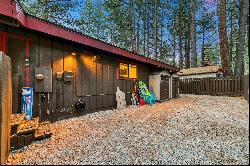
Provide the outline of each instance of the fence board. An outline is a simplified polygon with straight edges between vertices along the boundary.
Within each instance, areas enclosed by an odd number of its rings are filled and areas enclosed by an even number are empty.
[[[235,83],[234,87],[235,85],[234,90],[234,96],[237,96],[237,87],[238,83],[237,78],[239,77],[236,77],[234,81],[235,81]]]
[[[225,81],[225,96],[229,95],[228,94],[228,78],[226,76]]]
[[[244,81],[243,86],[244,84],[244,97],[249,103],[249,75],[245,75],[243,79]]]
[[[222,93],[221,94],[222,90],[222,81],[219,77],[218,81],[219,83],[218,93],[219,97]]]
[[[215,95],[218,95],[218,79],[215,79]]]
[[[229,79],[229,87],[228,85],[229,89],[229,96],[232,96],[233,88],[232,90],[233,85],[233,81],[232,81],[231,77],[227,78]]]

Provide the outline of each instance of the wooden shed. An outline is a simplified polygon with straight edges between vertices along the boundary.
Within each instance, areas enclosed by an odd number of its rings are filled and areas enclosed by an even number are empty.
[[[134,79],[142,80],[149,86],[149,77],[150,73],[166,71],[172,74],[177,72],[178,68],[172,66],[137,54],[117,47],[99,40],[84,35],[71,30],[40,19],[30,15],[24,12],[19,4],[12,0],[0,0],[0,50],[7,54],[11,59],[12,64],[13,94],[13,105],[12,114],[20,113],[20,99],[22,87],[30,87],[34,88],[33,104],[33,117],[39,117],[43,121],[49,120],[53,121],[76,116],[101,110],[110,109],[116,107],[115,95],[116,87],[119,87],[122,91],[126,93],[126,100],[129,105],[131,103],[130,96]],[[74,105],[79,99],[84,101],[86,104],[85,110],[81,112],[75,110]],[[39,75],[45,76],[40,81]],[[165,84],[161,86],[169,86],[165,80]]]
[[[195,78],[200,78],[217,77],[221,77],[223,76],[223,72],[221,67],[217,65],[206,65],[204,66],[194,68],[184,69],[183,69],[176,73],[179,75],[180,79]]]

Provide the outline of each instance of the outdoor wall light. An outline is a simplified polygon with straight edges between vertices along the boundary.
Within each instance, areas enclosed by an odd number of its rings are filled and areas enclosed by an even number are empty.
[[[71,54],[72,55],[76,57],[77,58],[81,57],[80,56],[80,54],[78,52],[72,51]]]
[[[99,63],[101,60],[101,59],[100,55],[96,55],[94,56],[93,57],[93,62]]]

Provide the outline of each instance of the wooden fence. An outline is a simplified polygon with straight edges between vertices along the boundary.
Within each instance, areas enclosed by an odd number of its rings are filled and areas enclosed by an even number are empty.
[[[5,164],[6,161],[8,157],[10,149],[10,130],[11,126],[10,125],[11,121],[12,101],[12,93],[11,74],[11,63],[10,58],[5,55],[1,52],[0,53],[0,141],[1,139],[0,146],[0,163],[1,165]]]
[[[180,94],[188,94],[207,95],[226,96],[243,96],[244,94],[244,77],[242,76],[238,77],[232,76],[228,76],[230,77],[220,78],[196,78],[184,79],[180,79],[180,84],[179,88],[180,90]]]

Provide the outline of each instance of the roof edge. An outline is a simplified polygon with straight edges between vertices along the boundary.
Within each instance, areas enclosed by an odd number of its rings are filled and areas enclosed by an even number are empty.
[[[18,21],[22,27],[23,27],[44,33],[61,38],[81,44],[94,48],[105,51],[132,59],[136,60],[153,65],[157,66],[157,67],[171,70],[175,72],[179,72],[179,68],[154,60],[150,58],[145,57],[139,54],[126,50],[105,42],[85,35],[68,28],[43,20],[34,16],[30,15],[24,11],[22,7],[19,3],[18,1],[6,0],[1,0],[0,5],[0,13],[6,16],[11,17]]]

